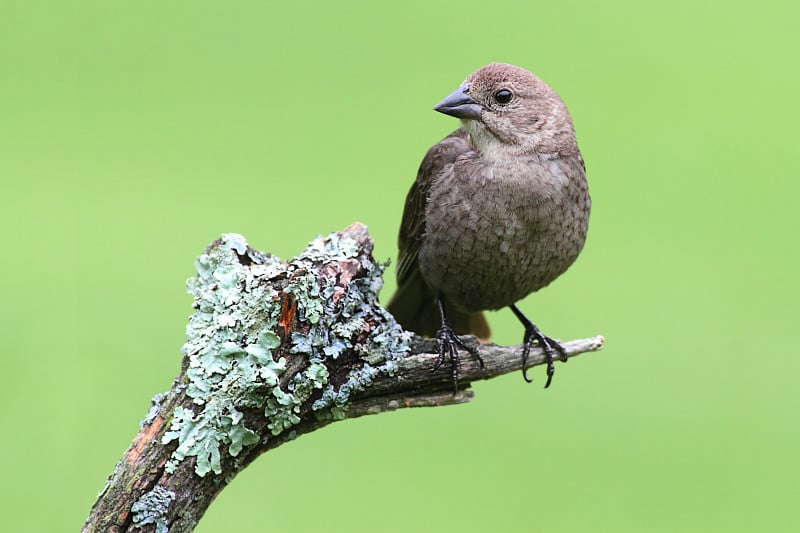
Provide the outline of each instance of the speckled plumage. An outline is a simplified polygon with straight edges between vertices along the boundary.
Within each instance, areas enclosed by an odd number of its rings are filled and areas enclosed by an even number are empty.
[[[403,327],[431,337],[441,324],[436,307],[436,296],[441,293],[446,300],[448,318],[457,332],[488,336],[488,328],[479,311],[506,307],[552,282],[574,262],[583,247],[587,232],[590,204],[583,160],[578,149],[571,118],[563,102],[549,86],[526,70],[512,65],[490,64],[473,73],[450,98],[460,92],[477,105],[464,112],[442,111],[462,118],[462,127],[432,147],[422,161],[416,180],[408,194],[399,237],[398,290],[388,307]],[[496,95],[506,89],[513,95],[511,101],[501,103]]]
[[[572,264],[583,246],[586,230],[587,191],[579,156],[547,161],[529,161],[518,169],[502,164],[485,164],[473,153],[458,160],[432,183],[425,212],[425,231],[417,261],[423,278],[430,286],[441,290],[450,301],[467,311],[492,310],[504,307],[549,284]]]

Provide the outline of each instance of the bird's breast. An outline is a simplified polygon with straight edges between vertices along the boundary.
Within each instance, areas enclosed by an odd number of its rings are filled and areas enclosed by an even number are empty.
[[[582,185],[563,172],[557,162],[530,162],[502,165],[485,165],[474,159],[462,158],[444,170],[431,186],[425,214],[425,233],[419,255],[420,270],[427,282],[457,304],[469,310],[501,308],[548,284],[573,262],[584,244],[586,220],[580,220],[583,202],[588,219],[588,194],[583,180]]]

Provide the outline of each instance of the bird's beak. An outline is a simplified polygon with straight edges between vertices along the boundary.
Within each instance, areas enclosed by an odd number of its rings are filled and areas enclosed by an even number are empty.
[[[436,105],[433,109],[439,112],[462,119],[471,119],[478,120],[481,118],[482,106],[466,93],[469,88],[469,84],[462,84],[459,88],[449,95]]]

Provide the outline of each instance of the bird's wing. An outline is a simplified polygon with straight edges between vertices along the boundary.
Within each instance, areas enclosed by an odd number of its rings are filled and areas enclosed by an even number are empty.
[[[424,157],[415,180],[407,196],[398,239],[399,248],[397,272],[398,288],[386,307],[404,328],[429,337],[434,336],[441,324],[436,301],[436,291],[425,283],[418,266],[418,256],[425,232],[425,211],[432,182],[451,164],[460,156],[473,150],[467,131],[458,129],[431,148]],[[474,334],[483,339],[489,339],[490,329],[482,312],[468,312],[453,308],[448,302],[447,307],[448,320],[458,334]]]
[[[472,150],[467,132],[460,128],[429,149],[422,161],[415,181],[408,192],[398,238],[398,255],[397,276],[398,286],[401,287],[415,275],[417,270],[417,260],[425,229],[425,210],[428,194],[433,180],[444,170],[446,166],[454,162],[459,156]]]

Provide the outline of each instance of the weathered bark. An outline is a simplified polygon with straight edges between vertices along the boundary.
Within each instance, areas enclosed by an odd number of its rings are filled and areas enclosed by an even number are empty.
[[[406,407],[447,405],[469,401],[473,395],[467,388],[472,381],[492,378],[521,368],[521,346],[504,347],[474,343],[486,364],[483,368],[467,353],[460,362],[460,390],[454,394],[447,362],[435,373],[430,372],[438,357],[435,343],[401,331],[376,300],[382,269],[371,259],[372,244],[365,226],[356,223],[338,234],[313,242],[302,255],[286,264],[249,248],[240,237],[228,235],[212,244],[198,262],[198,276],[192,285],[197,313],[190,325],[182,370],[167,393],[156,396],[140,431],[110,477],[84,525],[83,531],[191,531],[215,497],[236,474],[262,453],[334,421]],[[563,343],[570,357],[603,348],[602,336]],[[544,355],[534,348],[528,366],[543,364]]]

